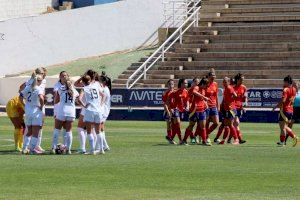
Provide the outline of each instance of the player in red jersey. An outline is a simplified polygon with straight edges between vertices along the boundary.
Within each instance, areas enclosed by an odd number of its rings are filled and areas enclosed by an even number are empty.
[[[172,121],[172,138],[170,139],[174,140],[174,137],[177,135],[179,139],[179,143],[182,144],[187,144],[182,141],[181,132],[181,120],[183,120],[186,112],[188,110],[189,104],[188,97],[188,93],[187,89],[188,83],[186,79],[179,79],[177,91],[173,92],[170,96],[170,101],[174,103],[171,105]]]
[[[209,80],[205,77],[203,78],[202,78],[198,86],[194,87],[193,92],[193,99],[192,104],[190,108],[190,113],[189,120],[191,121],[195,121],[197,122],[197,126],[195,134],[197,136],[201,136],[203,146],[204,145],[211,146],[211,144],[207,142],[206,129],[206,105],[209,100],[205,95],[205,93]]]
[[[282,96],[282,100],[278,103],[276,107],[273,108],[273,112],[278,106],[280,108],[279,121],[279,126],[281,131],[280,138],[280,142],[276,143],[280,146],[285,146],[285,139],[286,135],[290,136],[293,140],[293,146],[297,145],[299,139],[296,135],[288,125],[290,122],[292,118],[293,114],[293,103],[296,96],[296,88],[292,86],[293,82],[292,77],[288,75],[288,76],[284,78],[283,91]]]
[[[223,100],[222,105],[223,103],[223,109],[224,109],[222,114],[224,119],[224,123],[225,129],[223,140],[218,144],[224,144],[226,139],[229,132],[228,133],[229,129],[234,139],[233,145],[234,143],[234,145],[239,144],[239,143],[236,131],[233,125],[233,122],[236,114],[234,101],[237,96],[237,95],[234,90],[234,89],[230,84],[230,78],[226,77],[223,80],[224,93],[223,94]]]
[[[240,119],[245,111],[244,107],[246,106],[248,101],[247,96],[247,89],[245,85],[243,85],[244,79],[244,75],[243,75],[240,73],[238,73],[235,77],[234,79],[235,83],[234,89],[237,95],[237,98],[235,99],[236,115],[234,119],[234,126],[236,129],[237,134],[239,141],[240,144],[242,144],[246,142],[246,141],[242,139],[242,134],[239,126],[240,122]]]
[[[210,144],[209,135],[209,134],[215,130],[218,126],[219,118],[219,113],[220,107],[218,101],[218,84],[214,81],[216,77],[214,68],[213,70],[212,68],[208,74],[208,79],[209,81],[205,96],[211,100],[207,102],[208,107],[206,111],[207,111],[207,121],[206,125],[207,133],[207,140]],[[209,127],[211,121],[213,124],[210,126]]]
[[[189,136],[191,139],[191,143],[194,144],[196,143],[196,139],[193,132],[193,129],[196,123],[197,122],[189,119],[189,124],[185,131],[185,133],[182,144],[187,144],[187,140]],[[189,111],[194,99],[193,96],[193,91],[195,87],[199,85],[200,81],[200,79],[196,77],[195,77],[191,86],[188,91],[189,107]]]
[[[174,81],[175,80],[171,79],[169,81],[168,79],[167,85],[168,89],[164,92],[162,97],[164,108],[164,112],[163,117],[166,122],[167,126],[167,133],[166,137],[165,137],[170,144],[177,144],[172,140],[172,136],[171,119],[171,115],[172,117],[171,111],[170,104],[172,104],[172,102],[170,102],[170,95],[175,91],[174,88]]]

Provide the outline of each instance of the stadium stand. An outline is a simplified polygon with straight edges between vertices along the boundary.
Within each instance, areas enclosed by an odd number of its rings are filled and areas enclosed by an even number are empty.
[[[215,68],[219,84],[224,76],[232,76],[239,72],[243,73],[246,77],[245,84],[250,88],[254,87],[259,88],[276,88],[281,87],[283,75],[291,74],[296,79],[300,79],[300,0],[203,0],[200,12],[199,27],[192,27],[184,34],[182,45],[178,41],[165,56],[165,62],[159,62],[147,72],[147,79],[140,79],[134,87],[164,87],[164,83],[170,78],[187,78],[192,79],[195,75],[200,77],[206,74],[209,68]],[[115,80],[113,81],[114,87],[126,87],[126,83],[129,76],[148,58],[142,58],[139,63],[134,63]]]

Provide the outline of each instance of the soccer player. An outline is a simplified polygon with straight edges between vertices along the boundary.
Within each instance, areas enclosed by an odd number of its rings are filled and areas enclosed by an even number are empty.
[[[103,92],[105,97],[104,100],[104,102],[102,110],[102,117],[100,125],[100,134],[102,134],[103,138],[103,147],[104,151],[109,151],[110,149],[110,148],[107,142],[105,132],[105,123],[108,117],[110,112],[111,102],[111,79],[104,74],[102,72],[102,74],[100,77],[100,81],[103,88]],[[96,147],[96,152],[100,152],[101,142],[102,141],[98,141],[98,145]]]
[[[55,84],[53,89],[54,95],[54,100],[57,99],[58,91],[66,82],[69,78],[69,74],[65,71],[61,71],[59,75],[59,81]],[[54,102],[54,114],[55,124],[59,124],[58,123],[56,119],[57,114],[59,109],[59,100],[58,103]],[[67,140],[65,139],[67,138],[66,134],[66,130],[65,123],[63,123],[62,131],[63,139],[63,143],[66,147],[67,144],[66,143]]]
[[[65,126],[66,130],[66,152],[67,154],[71,154],[71,150],[73,138],[72,133],[72,125],[75,120],[76,114],[76,112],[75,101],[78,100],[79,94],[75,89],[72,84],[72,82],[68,79],[62,82],[63,85],[57,90],[56,98],[55,99],[55,103],[59,103],[58,111],[56,116],[55,127],[53,134],[52,148],[51,153],[55,154],[55,150],[57,146],[58,142],[59,135],[63,126]],[[79,104],[83,105],[83,103],[79,100]]]
[[[8,102],[6,106],[6,111],[8,116],[13,124],[15,129],[14,132],[15,150],[20,152],[22,151],[23,141],[23,132],[25,131],[24,114],[25,113],[24,106],[24,102],[18,97],[20,96],[17,96],[8,101]]]
[[[207,138],[208,142],[210,142],[209,138],[209,134],[213,132],[218,126],[219,120],[219,113],[218,113],[220,109],[218,101],[218,84],[214,81],[216,77],[215,70],[213,69],[212,68],[208,74],[208,79],[209,81],[208,86],[205,93],[206,97],[210,99],[211,100],[207,102],[208,107],[207,110],[207,121],[206,125],[207,133]],[[210,126],[209,127],[211,121],[213,124]]]
[[[195,136],[201,136],[202,142],[202,144],[207,146],[211,146],[211,144],[207,141],[206,128],[206,105],[209,100],[205,95],[205,92],[207,88],[209,82],[207,78],[205,77],[203,78],[202,78],[198,86],[194,87],[193,92],[193,100],[192,104],[190,108],[190,116],[189,114],[190,121],[195,121],[197,122],[197,126],[195,134]]]
[[[196,123],[197,122],[189,119],[189,124],[185,131],[185,134],[183,139],[183,143],[187,144],[187,140],[189,136],[191,139],[191,143],[194,144],[196,143],[196,137],[194,136],[193,129]],[[196,77],[193,80],[192,84],[188,91],[189,107],[189,111],[194,99],[193,92],[194,88],[199,85],[200,81],[200,79]]]
[[[43,76],[34,74],[33,72],[31,84],[26,86],[25,89],[20,92],[20,96],[21,100],[26,99],[25,108],[25,115],[26,119],[27,133],[24,138],[25,138],[22,151],[23,154],[28,154],[30,151],[33,155],[34,154],[41,154],[44,152],[37,148],[38,142],[39,133],[43,125],[43,120],[44,112],[43,114],[44,102],[44,91],[41,86],[43,80]],[[30,150],[29,152],[28,147],[30,143]]]
[[[218,144],[224,144],[227,137],[230,131],[234,139],[233,145],[234,144],[235,145],[239,144],[239,143],[235,128],[234,129],[233,122],[236,114],[234,100],[237,96],[237,95],[234,90],[234,89],[230,84],[230,78],[226,77],[223,79],[223,83],[224,91],[223,96],[224,96],[222,104],[223,108],[223,113],[222,113],[225,130],[223,137],[223,140]]]
[[[246,142],[246,141],[242,139],[242,135],[239,124],[240,124],[240,119],[242,116],[244,111],[245,111],[244,107],[247,106],[248,99],[247,96],[247,89],[245,85],[243,84],[244,80],[244,75],[243,75],[240,73],[239,73],[235,76],[234,81],[235,79],[235,84],[234,89],[237,96],[235,99],[236,115],[234,119],[234,126],[236,129],[237,134],[239,141],[240,144],[242,144]]]
[[[293,139],[293,146],[294,148],[297,144],[299,139],[296,135],[288,125],[290,122],[292,118],[293,114],[293,103],[296,96],[296,88],[291,84],[293,84],[293,80],[291,76],[289,75],[284,78],[283,82],[283,87],[282,100],[273,108],[273,112],[277,107],[280,108],[279,121],[279,125],[281,133],[280,134],[280,142],[277,142],[278,146],[285,146],[285,141],[286,135],[287,135]]]
[[[170,102],[170,95],[175,91],[174,88],[175,84],[173,79],[169,79],[167,83],[167,87],[168,89],[163,93],[162,98],[163,103],[164,107],[164,112],[163,117],[166,122],[167,128],[167,133],[166,137],[165,137],[170,144],[176,144],[176,142],[172,140],[172,135],[171,119],[172,115],[171,113],[170,104],[173,102]]]
[[[100,144],[103,144],[103,134],[100,134],[100,125],[102,116],[101,109],[104,103],[105,96],[102,92],[101,94],[102,89],[99,83],[97,82],[92,83],[92,79],[89,75],[85,75],[82,77],[82,81],[84,85],[83,91],[85,92],[80,94],[80,99],[82,100],[84,94],[86,104],[85,106],[85,110],[84,121],[86,125],[87,133],[89,139],[90,147],[90,152],[86,154],[96,155],[95,148],[95,140],[94,136],[92,132],[92,129],[94,126],[97,138],[96,140],[99,141],[100,139]],[[104,154],[104,148],[103,146],[104,145],[100,146],[100,154]]]
[[[174,102],[175,103],[171,105],[172,121],[171,128],[172,126],[172,138],[170,139],[174,140],[174,137],[177,135],[179,139],[179,144],[184,145],[188,144],[187,143],[182,141],[181,130],[181,120],[183,120],[185,114],[189,107],[188,94],[187,88],[188,84],[187,80],[185,79],[179,79],[178,86],[178,90],[174,92],[170,95],[170,101]]]

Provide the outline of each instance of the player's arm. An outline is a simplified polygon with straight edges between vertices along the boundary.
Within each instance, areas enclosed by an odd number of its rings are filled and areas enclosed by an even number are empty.
[[[83,92],[81,91],[81,92],[76,94],[78,94],[76,97],[76,103],[83,107],[85,107],[85,106],[82,100],[83,97]],[[75,91],[77,92],[76,89]],[[79,95],[81,95],[82,93],[82,96]]]
[[[211,100],[204,95],[200,94],[196,88],[193,90],[193,95],[203,98],[205,101],[209,101]]]
[[[277,108],[281,108],[286,101],[287,99],[287,93],[285,89],[284,88],[281,101],[279,101],[277,105],[274,107],[273,107],[272,111],[273,111]]]
[[[42,111],[45,104],[44,103],[44,95],[43,94],[39,94],[40,110],[41,109]]]
[[[60,102],[60,96],[58,92],[56,91],[54,94],[54,104],[56,104]]]
[[[74,86],[77,87],[84,87],[84,84],[82,82],[82,77],[79,78],[79,79],[75,81]]]

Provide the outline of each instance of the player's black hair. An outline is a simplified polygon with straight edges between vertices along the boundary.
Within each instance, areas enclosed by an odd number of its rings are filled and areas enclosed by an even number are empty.
[[[180,80],[179,78],[178,84],[178,88],[181,88],[182,85],[186,79],[182,78]]]
[[[104,83],[105,83],[105,84],[109,89],[110,93],[112,89],[111,79],[107,76],[103,75],[100,76],[100,81]]]
[[[175,81],[173,79],[169,79],[167,82],[168,85],[171,81]]]
[[[209,79],[208,81],[207,77],[203,77],[200,82],[198,86],[204,86],[208,84],[209,83]]]
[[[236,83],[236,81],[234,77],[232,78],[230,78],[230,85],[235,85]]]
[[[94,70],[90,69],[84,74],[88,75],[91,79],[91,80],[95,80],[97,74]]]
[[[286,82],[291,85],[293,84],[293,80],[291,76],[289,75],[284,78],[284,82]]]
[[[84,76],[83,74],[81,81],[82,79],[82,81],[85,85],[89,85],[87,84],[92,80],[90,76],[86,74]]]
[[[192,80],[194,83],[196,79],[199,79],[199,77],[194,77]]]
[[[234,84],[237,84],[238,80],[240,80],[243,76],[244,78],[244,75],[240,73],[239,73],[235,75],[234,80]]]

